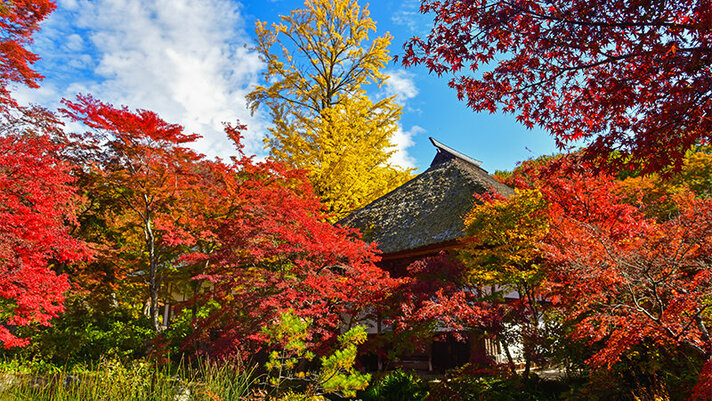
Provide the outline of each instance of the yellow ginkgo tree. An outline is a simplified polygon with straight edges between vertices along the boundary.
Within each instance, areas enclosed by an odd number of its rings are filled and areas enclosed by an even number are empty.
[[[270,27],[264,22],[256,23],[257,51],[268,66],[263,75],[265,84],[256,87],[248,96],[248,102],[253,112],[262,105],[269,111],[273,124],[265,141],[272,157],[298,168],[308,170],[311,183],[333,218],[337,219],[379,197],[410,178],[411,170],[391,164],[390,159],[396,150],[393,141],[402,109],[391,96],[373,100],[366,91],[380,87],[389,78],[382,71],[390,59],[387,48],[392,38],[389,34],[369,40],[369,33],[375,33],[376,27],[366,7],[361,8],[355,0],[306,0],[304,9],[295,10]]]

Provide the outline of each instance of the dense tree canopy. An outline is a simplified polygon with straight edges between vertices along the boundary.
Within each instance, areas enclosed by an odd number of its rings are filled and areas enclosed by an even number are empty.
[[[260,329],[286,311],[311,321],[307,340],[310,348],[322,348],[336,340],[341,325],[353,326],[365,318],[369,307],[384,301],[397,282],[374,264],[377,259],[374,246],[355,238],[353,231],[326,223],[322,205],[312,191],[303,171],[294,170],[274,161],[256,162],[244,155],[223,166],[223,173],[215,179],[222,203],[230,206],[214,217],[211,235],[217,246],[212,253],[197,252],[187,256],[187,260],[209,262],[196,278],[209,283],[200,299],[214,299],[221,305],[198,324],[200,328],[195,337],[212,344],[211,352],[216,355],[231,355],[265,345]],[[237,127],[229,127],[230,135],[239,146],[241,135]]]
[[[64,293],[70,287],[66,275],[56,273],[61,265],[87,258],[90,253],[84,244],[71,236],[71,230],[76,224],[76,214],[80,199],[75,195],[74,179],[70,173],[72,166],[62,158],[62,133],[60,125],[54,115],[38,107],[19,108],[11,96],[9,86],[14,83],[37,87],[42,76],[31,67],[39,57],[28,49],[33,35],[39,28],[39,24],[55,7],[54,1],[45,0],[20,0],[0,3],[0,269],[0,342],[6,348],[25,345],[29,342],[9,330],[11,326],[46,325],[63,310]]]
[[[88,248],[80,241],[72,237],[71,228],[77,223],[76,215],[80,200],[75,194],[74,179],[70,173],[72,166],[61,157],[61,145],[39,132],[4,130],[0,135],[0,342],[5,348],[26,345],[28,340],[15,336],[7,326],[46,325],[63,310],[64,292],[70,288],[67,275],[55,273],[62,264],[78,261],[89,256]]]
[[[142,110],[133,112],[125,108],[117,108],[88,96],[79,96],[76,102],[65,100],[64,113],[72,119],[83,123],[95,131],[82,134],[77,147],[84,149],[82,160],[86,169],[92,169],[95,173],[92,191],[105,192],[121,206],[115,217],[127,235],[126,241],[136,247],[135,258],[132,262],[134,272],[144,277],[148,287],[150,318],[155,328],[159,329],[158,308],[159,294],[166,274],[178,256],[174,245],[162,238],[173,234],[172,223],[185,212],[194,195],[201,192],[200,181],[196,176],[196,166],[202,157],[185,146],[199,137],[194,134],[184,134],[181,126],[165,122],[153,112]],[[132,241],[129,237],[131,233],[137,234]]]
[[[702,0],[677,2],[479,1],[423,0],[422,11],[436,13],[435,27],[426,39],[415,38],[406,45],[405,64],[424,64],[437,74],[455,73],[450,83],[473,109],[513,111],[526,126],[540,125],[554,134],[561,146],[583,138],[590,142],[586,151],[525,162],[504,179],[517,190],[512,196],[480,195],[464,220],[466,238],[446,252],[418,259],[420,248],[392,265],[408,260],[405,277],[395,279],[378,267],[377,245],[363,242],[356,231],[328,223],[402,183],[411,173],[389,163],[401,108],[390,98],[371,100],[369,89],[384,83],[390,35],[368,40],[376,24],[354,0],[311,0],[273,26],[257,23],[257,49],[267,64],[264,82],[248,96],[252,109],[266,105],[274,123],[267,141],[272,157],[260,162],[244,153],[241,124],[226,124],[225,133],[236,144],[236,155],[228,160],[209,160],[189,148],[198,137],[148,111],[116,107],[87,95],[64,101],[63,115],[88,130],[66,136],[59,118],[44,108],[18,106],[9,92],[13,83],[35,87],[42,76],[31,68],[38,57],[28,50],[33,32],[55,6],[50,0],[0,1],[0,343],[5,349],[27,346],[31,332],[47,345],[31,348],[42,358],[72,362],[107,356],[159,356],[166,346],[185,354],[266,359],[266,388],[277,385],[270,397],[290,396],[278,387],[287,380],[310,382],[308,395],[334,391],[350,397],[367,385],[368,376],[355,371],[359,346],[367,340],[363,323],[372,322],[379,334],[378,357],[432,344],[434,335],[495,340],[507,355],[511,376],[518,373],[512,345],[520,346],[528,382],[531,362],[546,362],[544,349],[554,342],[582,345],[587,349],[567,355],[590,367],[591,383],[601,371],[620,369],[633,374],[627,397],[647,389],[637,379],[656,370],[682,377],[682,394],[709,400],[712,389],[712,158],[710,148],[712,2]],[[480,389],[486,382],[475,376],[445,381],[446,386],[474,383]],[[161,303],[171,320],[165,331],[158,320]],[[607,172],[592,168],[591,159],[615,168]],[[494,363],[488,356],[472,363],[478,368]],[[62,315],[68,289],[72,313]],[[685,371],[676,372],[671,361],[684,360]],[[51,330],[47,328],[55,318],[64,319]],[[641,361],[655,362],[649,372]]]
[[[466,232],[465,245],[459,252],[458,256],[465,267],[465,274],[470,285],[490,287],[489,298],[501,301],[513,291],[518,295],[507,302],[506,308],[508,313],[509,330],[497,333],[504,348],[513,344],[522,344],[525,358],[525,368],[523,374],[528,375],[532,364],[536,358],[536,348],[540,345],[539,330],[544,314],[544,305],[548,303],[545,294],[545,272],[539,247],[539,243],[549,232],[546,201],[537,189],[527,189],[521,188],[508,199],[489,193],[477,196],[478,201],[465,218]]]
[[[709,298],[712,293],[710,260],[712,231],[712,205],[708,199],[701,199],[686,191],[673,196],[674,212],[661,221],[645,217],[637,207],[623,201],[617,183],[608,176],[578,176],[573,179],[555,180],[546,191],[551,203],[552,232],[543,247],[551,266],[549,278],[563,301],[570,319],[577,321],[575,336],[593,341],[603,341],[606,345],[589,361],[594,365],[611,366],[634,347],[646,341],[662,347],[678,347],[683,352],[695,354],[709,365],[712,361],[712,342],[710,337]],[[698,379],[703,386],[711,379],[706,372]]]
[[[500,279],[505,286],[523,282],[540,273],[538,300],[549,300],[562,314],[563,320],[572,325],[571,338],[584,341],[591,346],[590,366],[609,368],[625,360],[642,346],[680,353],[704,363],[695,394],[702,395],[708,383],[712,350],[710,339],[709,298],[712,294],[709,278],[712,266],[709,259],[712,234],[712,203],[689,190],[684,180],[691,175],[693,184],[706,175],[703,171],[693,174],[687,170],[670,180],[663,181],[655,177],[633,177],[620,180],[611,175],[593,173],[582,167],[574,155],[525,163],[508,179],[519,187],[517,195],[508,200],[490,199],[475,207],[468,217],[471,238],[467,244],[476,248],[464,250],[465,260],[484,282]],[[693,165],[708,154],[688,153],[684,165]],[[519,285],[520,294],[528,298],[528,289]],[[518,224],[506,227],[513,217]]]
[[[273,124],[266,142],[272,156],[294,167],[309,170],[309,177],[315,192],[327,206],[329,212],[338,218],[396,187],[409,178],[410,172],[389,162],[394,149],[392,140],[402,108],[390,97],[374,101],[366,93],[368,86],[381,85],[388,79],[382,70],[390,58],[386,49],[392,38],[388,34],[369,41],[369,34],[377,29],[366,7],[361,8],[355,0],[307,0],[304,8],[281,17],[281,23],[270,26],[262,22],[257,22],[258,51],[268,67],[264,75],[265,86],[259,86],[247,96],[253,111],[262,104],[268,108]]]
[[[476,111],[503,111],[517,114],[517,119],[529,127],[537,125],[550,132],[562,148],[573,141],[584,139],[589,143],[585,153],[589,159],[618,166],[623,164],[650,172],[669,167],[680,167],[685,152],[694,144],[710,139],[712,104],[712,29],[712,3],[708,0],[694,0],[674,2],[618,1],[484,1],[424,0],[420,11],[435,13],[435,25],[427,38],[413,38],[406,44],[403,62],[407,65],[422,64],[439,75],[453,73],[449,85]]]

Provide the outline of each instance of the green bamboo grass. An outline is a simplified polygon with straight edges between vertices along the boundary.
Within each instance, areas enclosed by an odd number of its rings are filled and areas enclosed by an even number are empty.
[[[30,363],[13,361],[0,366],[0,401],[165,401],[200,401],[205,400],[216,401],[239,400],[247,397],[257,380],[254,367],[250,368],[240,364],[205,361],[192,365],[181,363],[176,367],[165,365],[161,366],[148,362],[136,362],[126,365],[114,360],[105,360],[92,367],[80,367],[57,369],[38,368]]]

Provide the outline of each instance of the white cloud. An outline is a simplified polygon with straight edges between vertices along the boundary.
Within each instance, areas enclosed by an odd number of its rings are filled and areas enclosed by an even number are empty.
[[[396,95],[396,100],[399,104],[404,105],[406,101],[413,98],[418,95],[419,91],[415,84],[414,80],[415,74],[402,70],[386,71],[386,74],[390,75],[386,83],[386,87],[385,89],[387,96],[391,96]]]
[[[415,75],[404,70],[391,70],[385,72],[389,77],[383,90],[385,96],[397,96],[394,101],[408,110],[413,111],[413,109],[408,105],[408,101],[414,98],[418,95],[419,91],[414,81]],[[419,134],[426,131],[422,127],[415,125],[408,130],[405,130],[399,122],[398,128],[392,140],[396,151],[391,157],[391,163],[404,167],[415,167],[415,160],[408,153],[407,149],[414,145],[414,137]]]
[[[404,167],[409,168],[415,167],[416,162],[412,156],[408,154],[407,149],[415,144],[414,137],[419,134],[426,132],[422,127],[415,125],[410,128],[411,129],[406,131],[399,125],[398,129],[394,135],[392,141],[396,150],[390,159],[390,163]]]
[[[80,35],[76,34],[72,34],[67,37],[67,39],[65,45],[66,46],[68,50],[75,52],[82,50],[82,49],[84,45],[84,41],[82,37]]]
[[[261,139],[266,125],[261,115],[251,116],[245,105],[245,96],[256,81],[262,65],[256,53],[248,50],[249,36],[246,32],[239,5],[229,0],[63,0],[39,35],[34,49],[44,58],[51,74],[43,84],[44,92],[22,91],[18,97],[44,104],[50,96],[49,91],[55,91],[57,99],[61,97],[73,98],[77,92],[90,93],[100,99],[114,104],[153,110],[168,121],[183,124],[188,132],[197,132],[205,137],[195,147],[208,155],[225,157],[232,154],[232,146],[222,131],[222,122],[234,122],[237,118],[248,125],[246,143],[248,152],[263,153]]]
[[[417,11],[410,10],[406,9],[400,9],[394,13],[391,19],[396,24],[406,26],[411,32],[416,30],[418,26],[417,18],[418,14]]]
[[[59,7],[62,8],[69,10],[75,10],[79,7],[78,0],[60,0],[59,3]]]
[[[399,8],[394,12],[391,18],[392,22],[398,25],[405,26],[413,36],[421,36],[428,31],[431,23],[426,15],[421,14],[419,10],[420,6],[420,0],[405,0],[400,3]]]

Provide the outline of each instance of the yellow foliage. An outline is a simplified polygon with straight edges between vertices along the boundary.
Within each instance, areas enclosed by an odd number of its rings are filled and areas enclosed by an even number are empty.
[[[316,192],[336,219],[384,194],[410,178],[412,171],[391,164],[389,160],[395,150],[392,141],[402,109],[391,96],[374,102],[367,96],[366,89],[369,85],[381,85],[389,78],[381,72],[390,59],[387,49],[392,37],[388,34],[369,41],[369,33],[377,28],[366,7],[361,8],[355,0],[307,0],[304,8],[281,17],[281,23],[268,26],[263,22],[256,23],[257,49],[268,68],[264,75],[265,86],[257,86],[248,96],[248,102],[253,112],[261,105],[267,106],[274,124],[266,141],[272,157],[298,168],[309,170],[309,177]]]
[[[676,180],[679,185],[684,185],[701,197],[708,197],[712,196],[712,147],[707,146],[703,147],[701,146],[688,152],[684,160],[683,167]]]
[[[676,195],[690,191],[699,197],[709,197],[712,193],[712,154],[709,147],[696,147],[688,152],[685,157],[680,171],[669,177],[661,177],[656,174],[626,178],[619,183],[623,200],[638,207],[647,216],[662,221],[668,220],[676,214],[677,208],[674,198]]]
[[[662,221],[668,220],[674,214],[676,207],[672,197],[675,194],[683,190],[681,186],[675,185],[669,181],[662,180],[658,175],[652,174],[647,176],[629,177],[619,182],[621,196],[623,201],[638,207],[641,212],[647,216]]]
[[[475,205],[465,219],[467,244],[459,254],[466,266],[470,267],[468,280],[473,284],[522,284],[534,282],[539,279],[540,271],[538,267],[539,252],[535,244],[548,232],[549,224],[545,210],[546,204],[541,193],[537,190],[516,190],[516,194],[509,199],[495,200]]]

